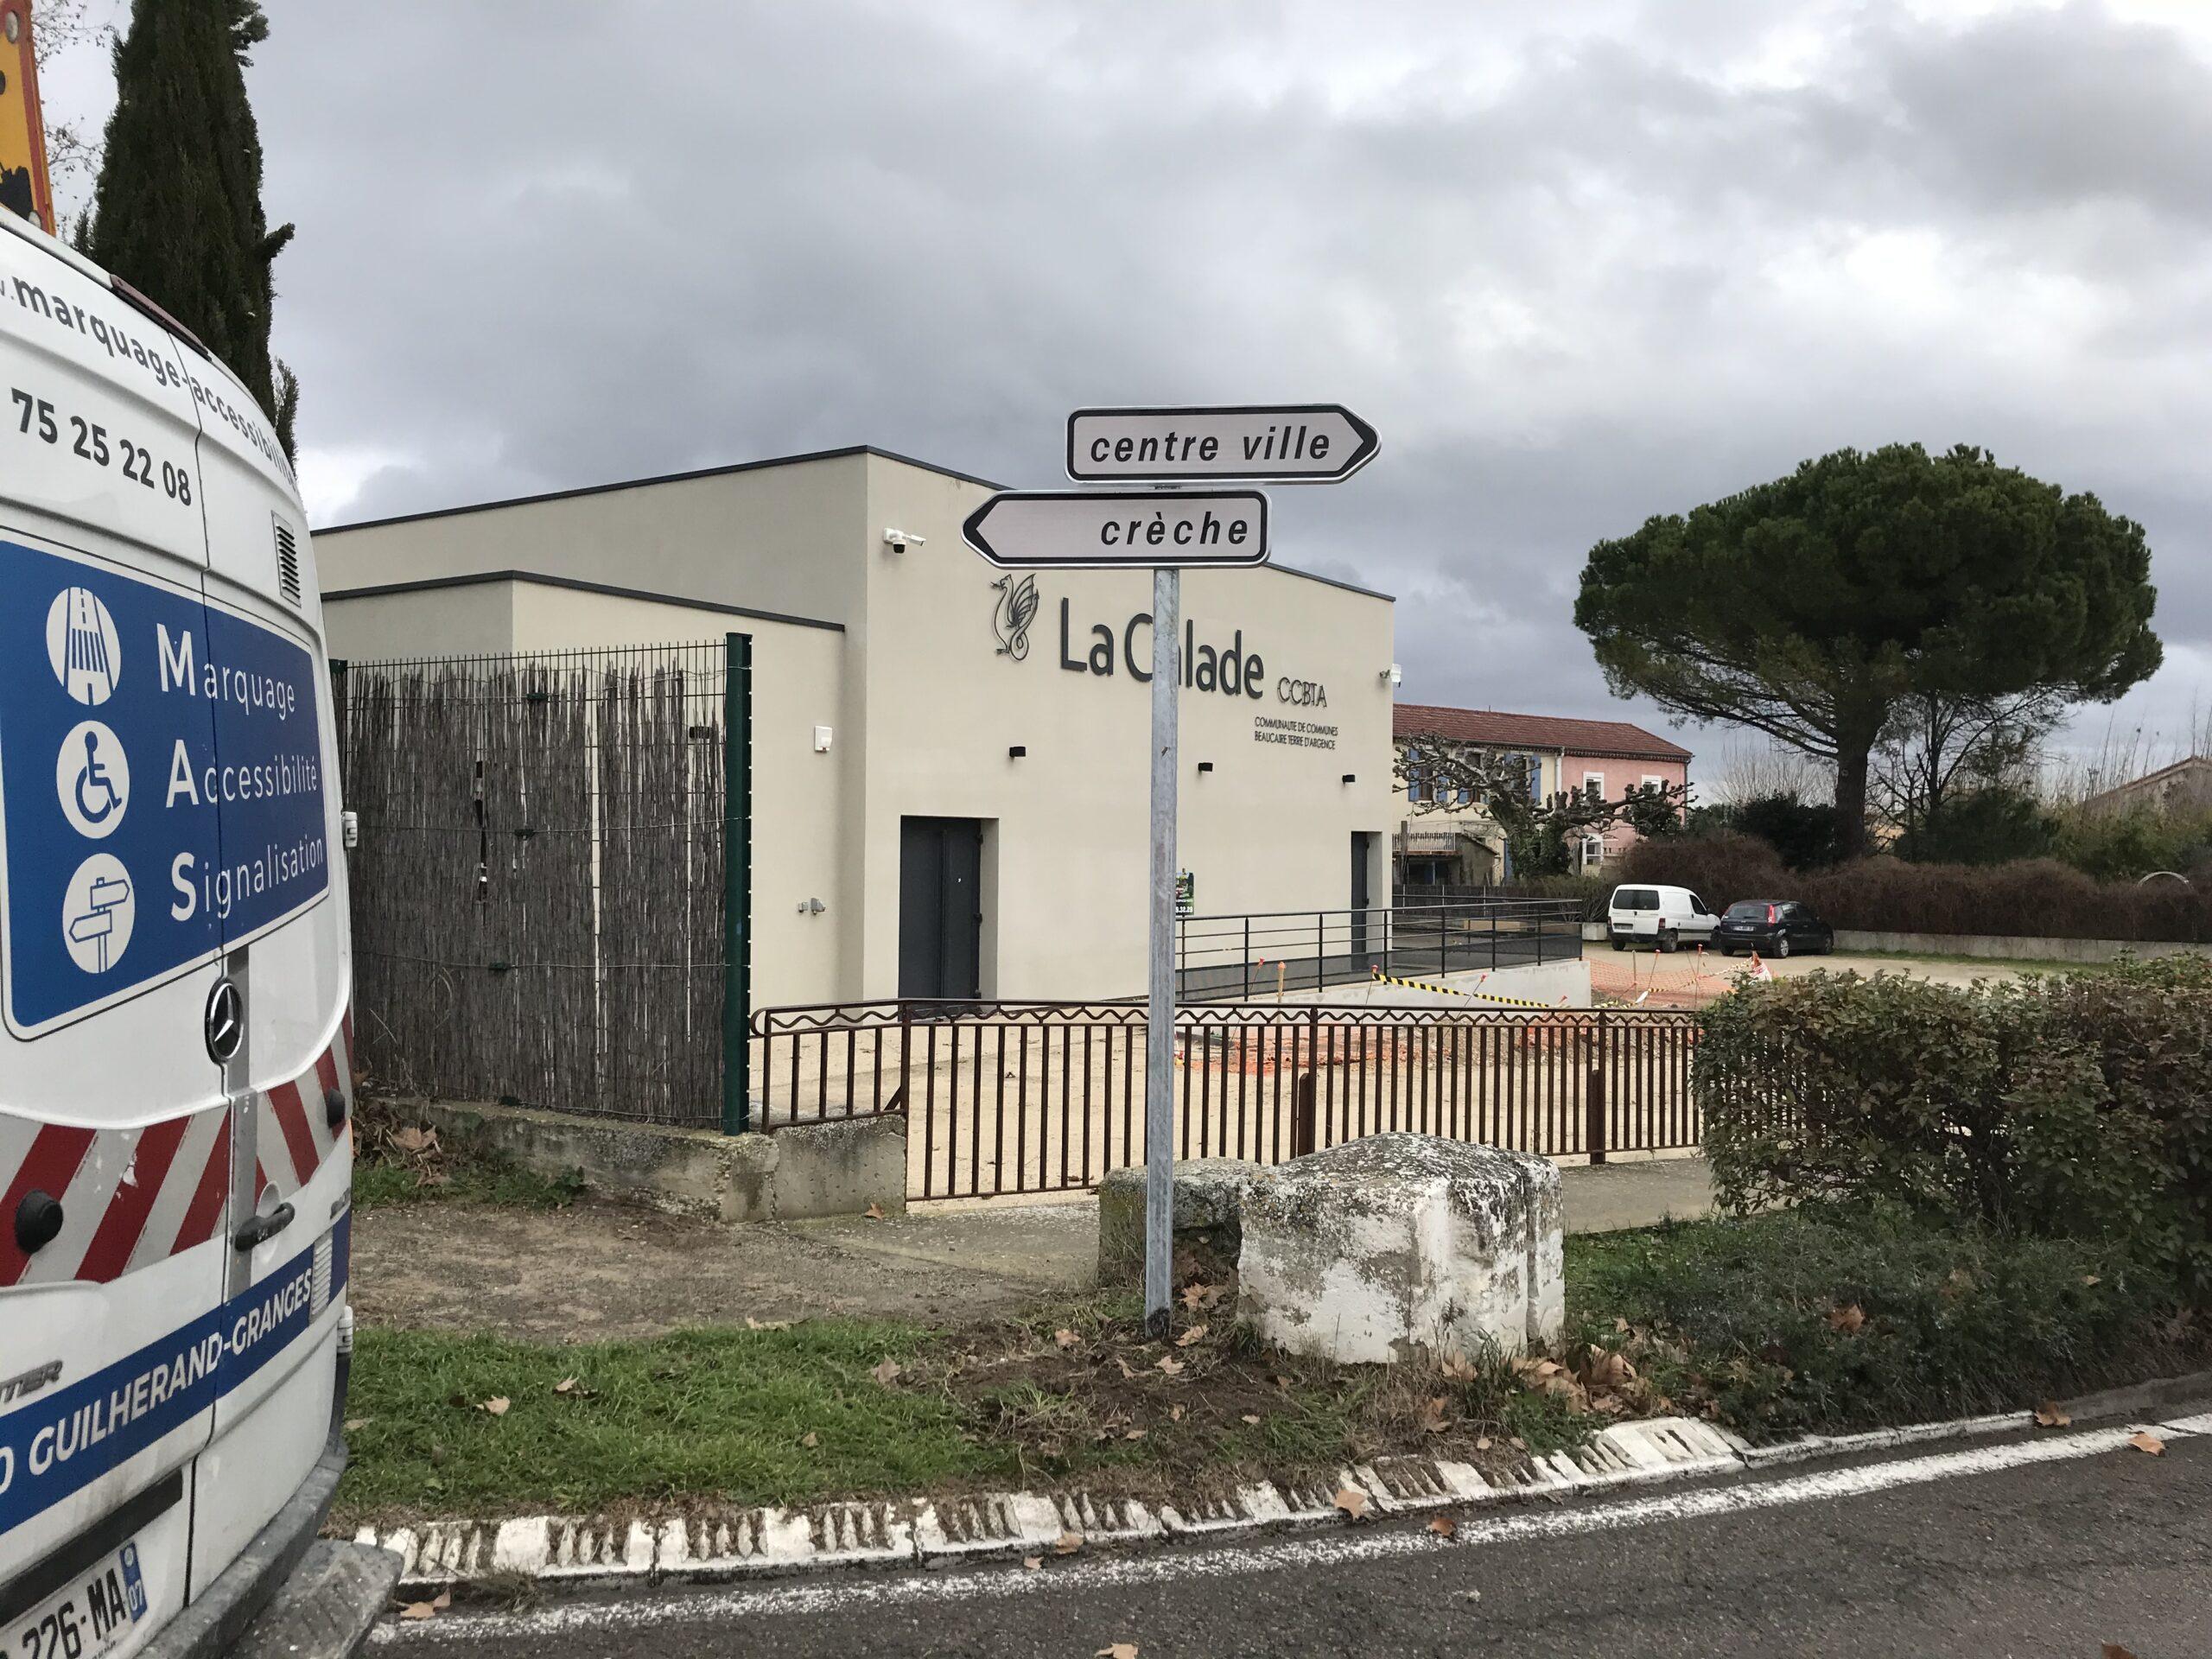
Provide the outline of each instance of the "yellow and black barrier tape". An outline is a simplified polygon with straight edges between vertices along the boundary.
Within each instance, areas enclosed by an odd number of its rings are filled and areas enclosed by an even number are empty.
[[[1443,984],[1386,975],[1377,968],[1370,969],[1374,982],[1505,1006],[1552,1012],[1565,1005],[1565,998],[1554,1004],[1447,986]]]

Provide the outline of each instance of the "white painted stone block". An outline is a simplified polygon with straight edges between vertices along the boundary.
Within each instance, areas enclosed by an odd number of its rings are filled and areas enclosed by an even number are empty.
[[[1244,1195],[1238,1310],[1266,1338],[1289,1351],[1347,1363],[1383,1363],[1423,1355],[1472,1354],[1489,1343],[1510,1354],[1556,1339],[1565,1321],[1559,1171],[1546,1159],[1424,1136],[1386,1134],[1354,1141],[1288,1163]]]

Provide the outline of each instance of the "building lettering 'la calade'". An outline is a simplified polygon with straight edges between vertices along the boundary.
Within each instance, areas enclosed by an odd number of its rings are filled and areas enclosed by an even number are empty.
[[[315,538],[331,649],[357,685],[376,659],[714,641],[741,632],[752,639],[752,960],[756,1006],[906,996],[1085,998],[1132,995],[1146,984],[1152,576],[1147,568],[994,571],[963,543],[963,525],[997,490],[985,480],[858,448],[321,531]],[[1273,564],[1183,569],[1179,859],[1209,913],[1338,910],[1388,893],[1393,793],[1392,603],[1386,594]],[[1117,538],[1173,545],[1177,512],[1209,534],[1191,497],[1143,497],[1113,518]],[[1262,535],[1261,506],[1238,498],[1219,512],[1223,549],[1236,512],[1249,513],[1248,545]]]
[[[1151,682],[1151,612],[1135,612],[1117,631],[1103,622],[1090,626],[1087,650],[1078,656],[1074,645],[1071,600],[1063,597],[1059,605],[1059,666],[1065,671],[1111,678],[1116,672],[1117,651],[1122,673],[1139,684]],[[1243,630],[1236,629],[1227,645],[1218,648],[1198,639],[1195,620],[1185,620],[1181,658],[1184,688],[1260,700],[1266,692],[1266,664],[1258,652],[1246,652]],[[1326,688],[1319,682],[1285,676],[1277,679],[1274,690],[1280,701],[1315,708],[1327,707]]]

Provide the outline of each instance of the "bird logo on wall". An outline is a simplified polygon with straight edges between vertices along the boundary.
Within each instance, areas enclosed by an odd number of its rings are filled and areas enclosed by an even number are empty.
[[[997,654],[1018,662],[1026,659],[1029,651],[1028,632],[1040,603],[1033,575],[1025,575],[1017,582],[1010,573],[990,584],[1001,596],[995,607],[993,627],[998,644]]]

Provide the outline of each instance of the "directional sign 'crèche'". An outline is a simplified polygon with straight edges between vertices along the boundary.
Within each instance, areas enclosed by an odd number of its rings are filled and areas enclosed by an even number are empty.
[[[963,523],[963,537],[988,561],[1003,568],[1060,567],[1073,568],[1239,566],[1262,564],[1268,557],[1268,501],[1255,491],[1148,493],[1068,491],[1001,493],[990,498]]]
[[[1090,409],[1076,410],[1069,418],[1066,467],[1071,478],[1086,481],[1166,482],[1217,480],[1329,482],[1343,480],[1374,457],[1379,447],[1376,431],[1338,404],[1285,406]]]

